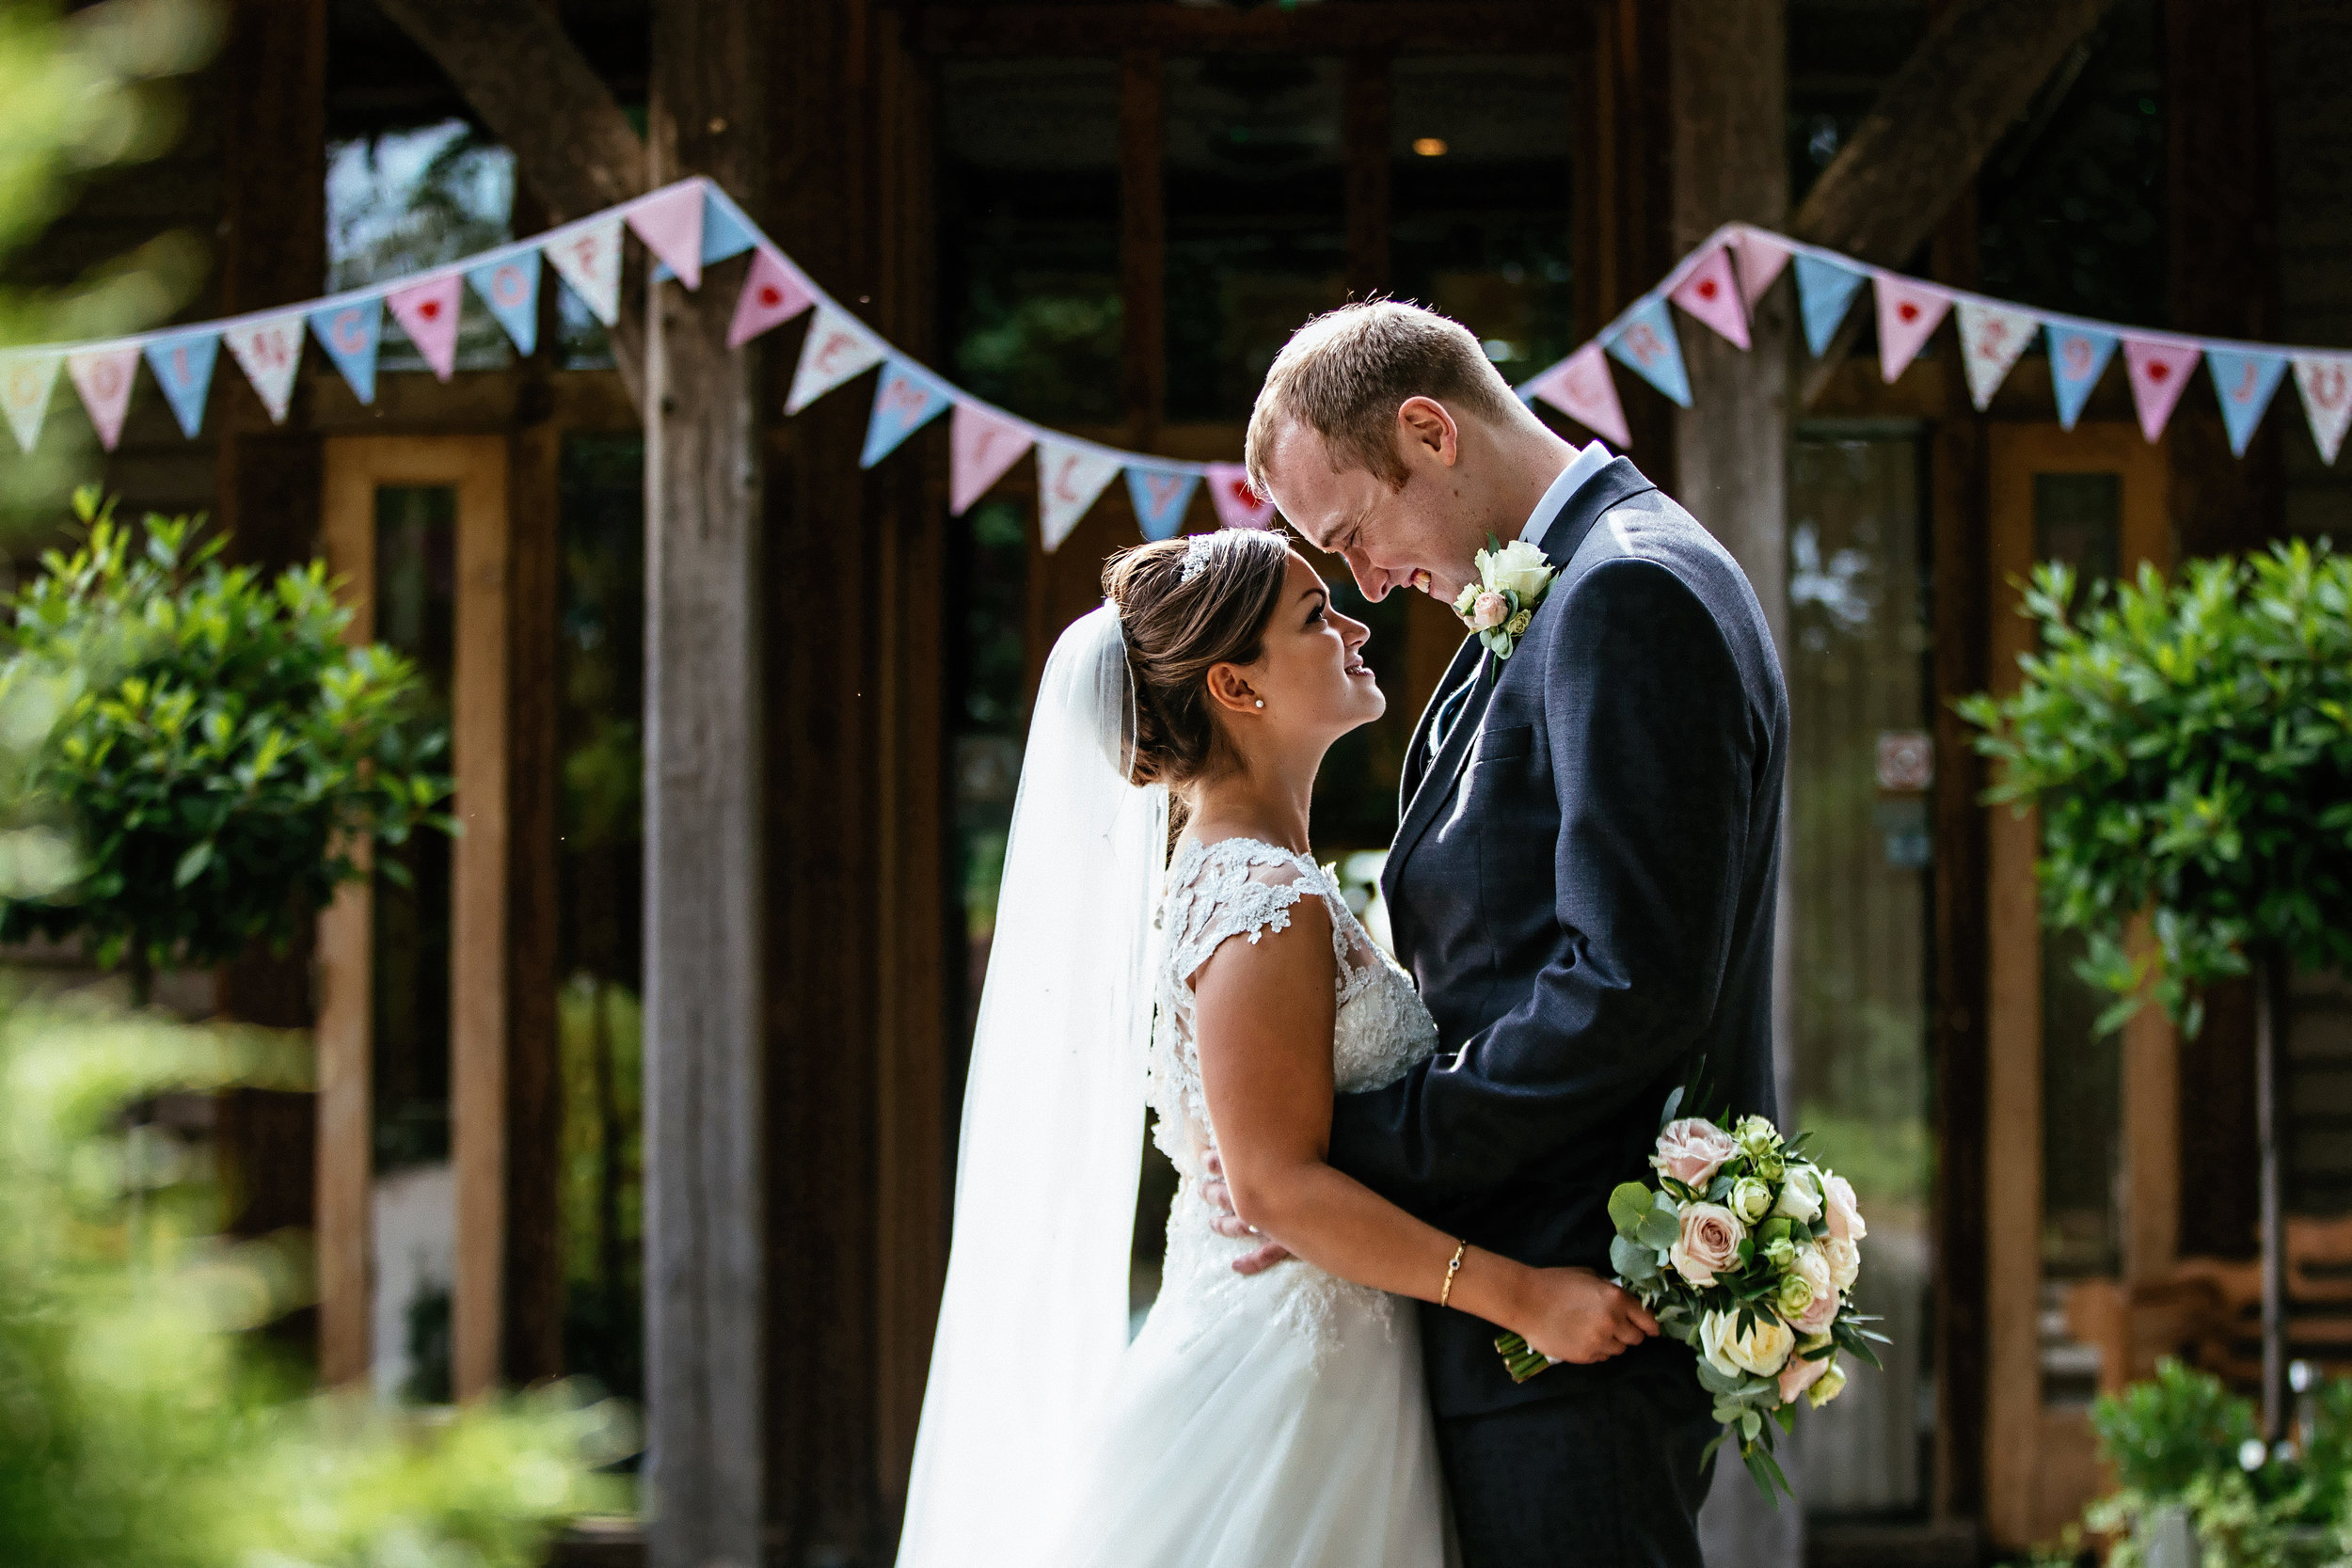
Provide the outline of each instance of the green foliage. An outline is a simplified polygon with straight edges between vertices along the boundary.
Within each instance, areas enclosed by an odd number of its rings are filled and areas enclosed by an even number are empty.
[[[2194,562],[2169,585],[2151,569],[2116,594],[2096,588],[2077,612],[2072,573],[2054,563],[2037,569],[2022,611],[2041,625],[2041,652],[2022,659],[2023,686],[2007,701],[1979,694],[1956,705],[1981,731],[1977,749],[2003,765],[1989,800],[2041,809],[2044,856],[2039,864],[2045,924],[2085,932],[2090,950],[2079,973],[2120,998],[2100,1023],[2116,1028],[2151,994],[2191,1033],[2201,1023],[2201,988],[2245,972],[2261,949],[2314,969],[2352,963],[2352,559],[2296,543],[2253,558]],[[2127,927],[2149,913],[2154,951],[2137,956],[2126,943]]]
[[[87,537],[79,549],[44,555],[44,572],[15,598],[0,698],[46,694],[56,721],[16,785],[52,810],[78,847],[78,874],[63,888],[40,893],[0,886],[0,941],[84,939],[102,963],[151,967],[226,961],[257,937],[279,943],[343,881],[361,874],[352,852],[371,836],[396,846],[420,827],[453,828],[439,812],[451,782],[429,767],[446,739],[413,721],[421,685],[411,664],[389,647],[345,645],[349,611],[338,603],[321,562],[264,579],[254,568],[223,565],[220,537],[199,543],[195,522],[151,516],[135,531],[86,488],[74,499]]]
[[[616,1480],[594,1472],[632,1447],[620,1413],[561,1389],[469,1409],[436,1424],[344,1399],[287,1399],[240,1332],[289,1307],[306,1262],[281,1243],[222,1244],[200,1234],[212,1203],[136,1150],[117,1115],[123,1102],[168,1089],[210,1090],[232,1082],[284,1083],[292,1041],[255,1033],[188,1029],[146,1018],[0,1007],[0,1561],[62,1568],[514,1568],[540,1560],[548,1536],[566,1516],[614,1505]],[[134,1244],[125,1193],[143,1187],[147,1220]]]
[[[2091,1425],[2122,1487],[2155,1498],[2178,1497],[2198,1475],[2237,1470],[2239,1447],[2258,1434],[2255,1419],[2248,1402],[2229,1394],[2217,1379],[2169,1358],[2159,1364],[2155,1379],[2132,1386],[2120,1394],[2101,1396],[2091,1407]]]

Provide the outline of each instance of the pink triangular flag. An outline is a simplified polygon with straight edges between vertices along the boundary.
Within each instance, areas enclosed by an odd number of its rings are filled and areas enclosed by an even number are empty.
[[[610,327],[617,323],[621,261],[621,217],[615,214],[561,232],[540,247],[547,261],[602,324]]]
[[[119,442],[140,354],[136,346],[89,350],[69,355],[65,366],[105,451],[112,451]]]
[[[815,293],[797,270],[772,251],[763,247],[755,252],[737,308],[728,339],[729,347],[737,347],[800,313],[813,302]]]
[[[1029,427],[979,404],[959,399],[952,409],[950,428],[951,466],[950,509],[953,515],[961,515],[1033,445]]]
[[[665,263],[690,290],[699,287],[705,198],[701,181],[689,180],[639,200],[627,210],[627,221],[660,262]]]
[[[261,399],[273,422],[283,423],[298,367],[305,329],[305,316],[297,312],[226,328],[221,336]]]
[[[813,401],[880,362],[885,354],[885,345],[860,324],[831,306],[819,304],[809,325],[784,411],[794,415]]]
[[[1602,345],[1592,341],[1539,377],[1529,387],[1530,393],[1557,408],[1620,450],[1629,447],[1630,439]]]
[[[1963,350],[1964,370],[1975,407],[1983,412],[2010,370],[2041,330],[2039,319],[2028,313],[1963,298],[1957,303],[1957,329]]]
[[[2332,467],[2352,417],[2352,357],[2316,355],[2297,355],[2293,359],[2294,373],[2315,444],[2324,461]]]
[[[1751,345],[1739,282],[1734,276],[1730,249],[1723,245],[1705,255],[1668,296],[1677,306],[1743,351]]]
[[[1230,463],[1211,463],[1206,466],[1206,481],[1222,527],[1243,529],[1266,529],[1273,525],[1276,510],[1271,499],[1260,496],[1251,483],[1245,465]]]
[[[1883,272],[1874,276],[1883,378],[1887,384],[1897,381],[1949,309],[1953,298],[1942,290]]]
[[[1123,465],[1120,454],[1089,444],[1067,443],[1041,436],[1036,447],[1039,474],[1041,532],[1044,550],[1053,551],[1065,540],[1104,488],[1118,476]]]
[[[1745,302],[1752,307],[1771,286],[1788,263],[1792,253],[1788,246],[1770,235],[1744,229],[1734,233],[1732,244],[1737,255],[1742,292]]]
[[[453,371],[458,331],[463,275],[453,271],[401,289],[390,290],[384,298],[389,309],[439,380],[447,383]]]
[[[2157,342],[2143,342],[2126,339],[2122,345],[2132,394],[2145,439],[2152,443],[2158,440],[2201,355],[2195,346]]]

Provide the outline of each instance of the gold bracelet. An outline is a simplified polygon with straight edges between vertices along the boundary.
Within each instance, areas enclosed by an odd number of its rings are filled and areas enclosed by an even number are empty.
[[[1466,1239],[1460,1242],[1449,1261],[1438,1303],[1442,1309],[1450,1304],[1450,1294],[1456,1275],[1462,1266],[1469,1243]]]

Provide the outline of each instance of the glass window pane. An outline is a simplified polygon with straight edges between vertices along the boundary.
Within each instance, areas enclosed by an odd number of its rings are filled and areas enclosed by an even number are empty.
[[[1928,1314],[1931,1270],[1929,1025],[1932,889],[1926,791],[1881,777],[1882,742],[1928,729],[1931,709],[1919,450],[1911,438],[1800,439],[1791,450],[1788,678],[1792,743],[1789,784],[1794,893],[1795,1126],[1812,1130],[1820,1157],[1852,1182],[1869,1221],[1870,1238],[1854,1298],[1862,1310],[1886,1318],[1885,1371],[1859,1370],[1842,1399],[1799,1424],[1806,1507],[1819,1513],[1912,1512],[1921,1507],[1933,1422]]]
[[[393,278],[511,241],[515,173],[513,154],[463,121],[453,119],[412,130],[391,131],[329,145],[326,198],[329,292]],[[512,362],[512,344],[482,301],[469,288],[461,293],[458,369],[497,369]],[[386,312],[378,359],[379,372],[425,369],[425,361]]]
[[[1173,58],[1166,66],[1167,351],[1168,413],[1173,420],[1245,420],[1274,355],[1301,321],[1344,301],[1348,268],[1341,64],[1336,58],[1254,55]]]

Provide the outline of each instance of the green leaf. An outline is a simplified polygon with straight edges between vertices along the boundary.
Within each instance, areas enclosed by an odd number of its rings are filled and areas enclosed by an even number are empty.
[[[1653,1190],[1639,1181],[1627,1181],[1613,1189],[1607,1206],[1607,1212],[1613,1227],[1620,1236],[1635,1235],[1653,1206]]]
[[[194,846],[179,858],[174,872],[174,889],[184,888],[201,875],[212,863],[215,855],[215,842],[207,838]]]
[[[1635,1237],[1640,1243],[1655,1251],[1664,1251],[1672,1247],[1680,1235],[1680,1221],[1670,1200],[1661,1193],[1655,1196],[1654,1207],[1643,1218]]]

